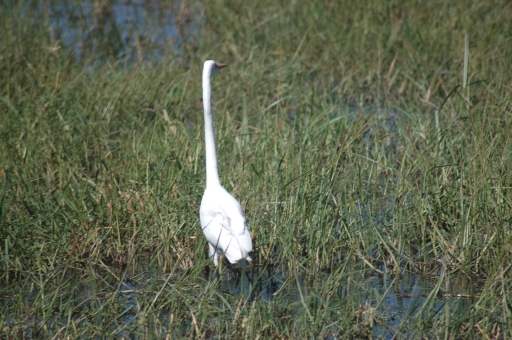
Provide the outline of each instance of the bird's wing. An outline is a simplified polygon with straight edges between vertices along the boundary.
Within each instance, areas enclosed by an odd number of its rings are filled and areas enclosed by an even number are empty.
[[[252,250],[252,241],[241,206],[237,200],[222,187],[211,188],[207,188],[203,197],[200,212],[202,227],[206,237],[211,242],[215,243],[214,239],[218,238],[221,231],[231,233],[236,239],[243,250],[248,253]]]
[[[246,220],[240,204],[234,197],[227,193],[230,199],[226,199],[229,203],[229,209],[225,209],[231,230],[238,241],[241,247],[248,253],[252,250],[252,241],[250,233],[249,233]]]

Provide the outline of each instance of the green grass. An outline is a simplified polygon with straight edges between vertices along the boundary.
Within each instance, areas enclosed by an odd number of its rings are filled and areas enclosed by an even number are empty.
[[[472,1],[414,3],[262,2],[213,1],[206,3],[186,3],[161,9],[180,13],[177,37],[164,44],[152,43],[150,31],[142,33],[138,42],[119,40],[120,28],[108,24],[88,30],[103,19],[101,10],[79,20],[76,44],[89,43],[80,53],[49,26],[48,6],[26,1],[1,6],[0,21],[4,34],[0,44],[0,333],[4,338],[126,337],[215,338],[447,338],[511,338],[512,188],[511,104],[512,56],[510,5],[506,0],[487,3]],[[236,273],[227,267],[217,278],[212,269],[197,215],[205,183],[203,131],[200,80],[202,62],[209,58],[231,64],[213,80],[216,136],[222,184],[242,203],[255,242],[250,284],[240,287]],[[78,3],[69,6],[80,12]]]

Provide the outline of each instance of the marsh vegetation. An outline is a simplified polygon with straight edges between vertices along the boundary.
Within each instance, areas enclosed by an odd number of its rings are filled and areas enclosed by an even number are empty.
[[[512,308],[512,160],[511,129],[512,39],[511,3],[504,1],[359,2],[355,1],[268,1],[248,2],[211,0],[206,2],[185,1],[165,4],[158,1],[66,3],[26,1],[2,2],[0,52],[0,332],[2,338],[97,338],[113,336],[128,338],[326,338],[511,338]],[[230,64],[214,81],[215,128],[222,185],[242,203],[254,242],[248,281],[241,285],[237,272],[226,266],[215,276],[199,222],[199,206],[205,185],[203,120],[201,97],[201,66],[207,58]]]

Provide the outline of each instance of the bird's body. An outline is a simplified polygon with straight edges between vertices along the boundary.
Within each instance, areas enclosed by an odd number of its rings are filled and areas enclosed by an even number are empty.
[[[218,70],[226,66],[207,59],[204,64],[203,73],[203,98],[205,125],[206,163],[206,171],[207,175],[206,188],[202,198],[200,210],[200,220],[203,232],[209,244],[209,255],[217,267],[220,254],[224,254],[230,263],[245,267],[246,260],[251,260],[249,254],[252,249],[252,241],[240,203],[221,186],[217,166],[217,161],[213,125],[213,112],[211,106],[211,79]]]

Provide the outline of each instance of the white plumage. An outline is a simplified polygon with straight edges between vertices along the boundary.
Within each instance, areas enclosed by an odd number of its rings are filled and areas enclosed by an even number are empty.
[[[221,186],[218,172],[216,151],[213,124],[213,112],[211,106],[211,81],[214,74],[228,65],[219,64],[212,60],[206,60],[204,64],[202,79],[205,128],[206,162],[206,188],[202,198],[200,210],[200,220],[203,232],[209,244],[209,255],[213,260],[216,267],[220,255],[224,254],[230,263],[238,265],[245,269],[246,260],[251,260],[249,254],[252,249],[252,241],[240,203]]]

